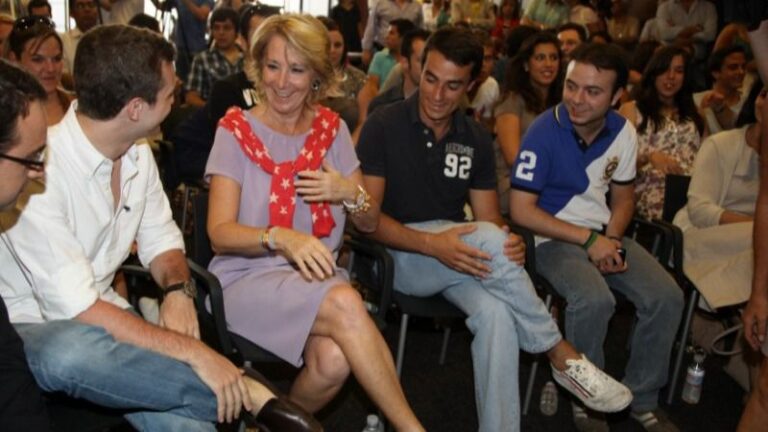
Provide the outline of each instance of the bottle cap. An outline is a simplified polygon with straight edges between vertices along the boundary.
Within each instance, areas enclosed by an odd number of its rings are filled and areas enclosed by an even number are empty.
[[[694,362],[699,363],[703,363],[703,362],[706,357],[706,352],[703,348],[699,347],[694,350],[694,354],[693,356]]]
[[[378,426],[379,422],[379,419],[377,415],[373,414],[369,414],[366,419],[366,422],[369,427],[374,427]]]

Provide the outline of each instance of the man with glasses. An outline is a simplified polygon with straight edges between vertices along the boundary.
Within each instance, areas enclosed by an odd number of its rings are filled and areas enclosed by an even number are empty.
[[[99,21],[97,5],[95,0],[69,0],[69,11],[70,15],[75,21],[76,27],[69,30],[61,34],[63,46],[64,64],[64,72],[71,74],[73,71],[74,60],[77,47],[80,40],[86,32],[97,25]]]
[[[17,197],[28,180],[40,179],[43,174],[42,156],[44,152],[46,137],[45,91],[34,77],[5,61],[0,59],[0,210],[13,206]],[[0,390],[0,424],[6,432],[46,431],[50,429],[47,414],[38,388],[26,362],[22,341],[10,323],[5,304],[0,298]],[[0,240],[6,241],[0,227]]]

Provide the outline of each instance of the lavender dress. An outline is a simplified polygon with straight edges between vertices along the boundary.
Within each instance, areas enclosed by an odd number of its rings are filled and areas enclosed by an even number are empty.
[[[334,277],[321,281],[306,282],[299,272],[282,256],[271,253],[267,255],[253,256],[221,254],[214,257],[209,268],[222,282],[227,323],[230,330],[252,341],[298,367],[303,364],[303,349],[322,300],[332,286],[349,282],[345,270],[337,268]],[[271,177],[245,155],[233,135],[221,127],[217,131],[213,147],[206,166],[206,181],[213,175],[227,176],[241,185],[241,192],[238,223],[249,226],[262,227],[269,225],[268,203],[270,192]],[[262,141],[276,163],[296,159],[303,146],[308,132],[297,136],[287,136],[271,130],[247,111],[246,116],[253,131]],[[359,165],[348,130],[344,122],[340,122],[339,131],[326,156],[331,165],[345,177],[354,172]],[[331,209],[336,225],[330,236],[320,239],[336,255],[340,246],[345,222],[345,215],[341,205],[332,205]],[[312,234],[310,206],[297,197],[294,218],[294,230]]]

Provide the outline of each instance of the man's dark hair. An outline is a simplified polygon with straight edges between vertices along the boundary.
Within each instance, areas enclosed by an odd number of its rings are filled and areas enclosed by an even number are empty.
[[[29,105],[35,101],[45,101],[46,93],[42,86],[36,78],[27,72],[5,60],[0,59],[0,152],[5,152],[14,146],[18,138],[17,120],[29,116]]]
[[[576,48],[572,53],[571,60],[579,63],[592,65],[599,70],[610,70],[616,72],[616,78],[613,85],[612,92],[614,94],[620,89],[626,86],[628,79],[628,62],[625,55],[625,51],[620,47],[614,44],[606,44],[584,43]]]
[[[244,38],[248,38],[248,33],[250,29],[250,19],[254,16],[260,16],[264,18],[274,15],[280,14],[280,7],[266,5],[259,3],[253,4],[245,3],[238,9],[239,21],[239,26],[240,33]]]
[[[417,29],[410,31],[403,35],[401,44],[400,53],[407,61],[410,61],[410,57],[413,52],[413,41],[420,40],[427,41],[431,34],[429,31],[417,27]]]
[[[131,18],[128,22],[128,25],[140,28],[148,29],[157,33],[161,33],[159,21],[153,17],[143,13],[138,13]]]
[[[573,30],[577,32],[579,36],[581,42],[587,42],[587,34],[584,26],[574,23],[570,22],[560,25],[557,29],[556,34],[568,30]]]
[[[213,28],[213,25],[218,22],[224,22],[228,21],[232,23],[236,33],[238,32],[239,28],[239,17],[237,12],[233,8],[226,6],[221,7],[217,8],[211,13],[210,20],[210,27]]]
[[[746,51],[744,47],[740,45],[732,45],[714,51],[710,56],[708,62],[708,69],[710,73],[720,71],[726,58],[730,55],[736,53],[740,53],[744,54],[746,59]]]
[[[52,8],[50,4],[47,0],[30,0],[27,6],[28,15],[33,16],[32,10],[37,8],[46,7],[48,10],[48,16],[52,16]]]
[[[94,119],[107,120],[115,117],[131,98],[139,97],[151,105],[155,103],[157,94],[162,85],[162,62],[173,62],[175,51],[173,45],[161,36],[148,30],[121,25],[110,25],[97,27],[86,33],[79,42],[75,57],[74,67],[75,92],[78,99],[78,111]]]
[[[515,56],[519,50],[523,42],[529,37],[541,31],[529,25],[519,25],[511,30],[505,41],[505,53],[507,57],[511,58]]]
[[[404,36],[407,33],[417,28],[413,22],[407,19],[398,18],[400,19],[394,19],[390,21],[389,25],[396,28],[400,37]]]
[[[424,50],[422,65],[424,65],[429,52],[434,50],[438,52],[451,62],[461,67],[472,65],[470,81],[474,81],[481,71],[484,53],[481,41],[469,30],[464,28],[455,27],[444,27],[436,31],[427,41]]]

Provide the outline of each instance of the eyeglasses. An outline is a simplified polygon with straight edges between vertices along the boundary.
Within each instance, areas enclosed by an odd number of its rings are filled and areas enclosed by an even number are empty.
[[[24,166],[28,169],[32,171],[40,172],[44,170],[45,147],[44,147],[38,151],[30,158],[19,158],[0,153],[0,159],[6,159]]]
[[[24,31],[29,29],[37,25],[41,25],[47,27],[51,29],[55,29],[55,24],[49,17],[43,16],[26,16],[17,19],[14,24],[14,31]]]

